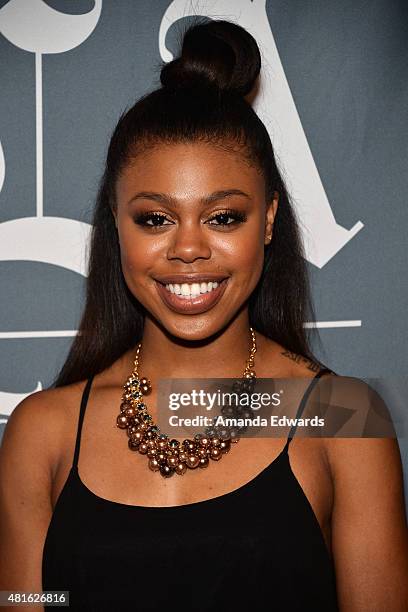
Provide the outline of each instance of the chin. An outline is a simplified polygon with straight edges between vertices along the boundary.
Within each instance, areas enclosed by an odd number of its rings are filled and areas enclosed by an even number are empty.
[[[205,341],[221,331],[225,325],[225,321],[216,320],[212,320],[208,318],[196,316],[196,317],[190,316],[192,317],[183,316],[178,320],[166,321],[162,321],[161,324],[165,329],[167,333],[180,340],[193,341]]]

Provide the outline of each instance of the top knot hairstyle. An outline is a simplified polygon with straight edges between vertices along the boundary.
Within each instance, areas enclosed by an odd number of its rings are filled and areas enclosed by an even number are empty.
[[[163,87],[170,89],[189,89],[193,91],[200,88],[213,88],[219,91],[234,93],[243,97],[250,93],[260,72],[261,66],[261,58],[258,46],[254,38],[243,28],[231,22],[210,20],[197,24],[186,31],[182,43],[181,56],[162,67],[160,78]]]
[[[269,134],[246,97],[253,91],[261,69],[261,55],[256,41],[243,27],[227,21],[198,18],[184,31],[180,55],[161,67],[160,87],[142,97],[121,116],[111,138],[95,207],[91,237],[85,307],[76,336],[63,366],[52,385],[56,387],[83,380],[104,370],[142,339],[145,313],[144,308],[128,289],[121,268],[120,250],[112,211],[116,211],[115,186],[121,170],[143,152],[159,144],[202,142],[231,151],[239,151],[264,177],[266,202],[271,201],[275,190],[279,192],[279,204],[274,223],[273,239],[265,249],[264,265],[261,277],[248,302],[250,325],[288,350],[323,365],[312,353],[304,320],[314,321],[314,314],[302,244],[294,210],[277,166]]]

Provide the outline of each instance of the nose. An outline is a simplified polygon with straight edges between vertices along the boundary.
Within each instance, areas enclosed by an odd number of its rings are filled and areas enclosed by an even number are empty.
[[[167,255],[167,260],[179,259],[185,262],[191,262],[198,258],[209,259],[211,256],[211,249],[205,236],[205,232],[201,225],[202,224],[180,224],[177,228],[175,232],[171,232],[171,243],[168,248]]]

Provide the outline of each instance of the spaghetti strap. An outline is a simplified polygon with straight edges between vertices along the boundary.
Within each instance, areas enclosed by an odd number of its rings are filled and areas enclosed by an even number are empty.
[[[334,371],[325,367],[320,369],[314,377],[313,377],[311,382],[303,396],[298,408],[296,416],[296,420],[300,418],[312,389],[314,388],[322,374],[329,373],[337,374]],[[291,428],[284,448],[282,452],[286,452],[287,453],[289,445],[294,435],[296,428],[296,422]]]
[[[94,376],[92,376],[88,379],[84,388],[81,401],[76,440],[73,462],[72,467],[77,468],[78,461],[79,457],[79,453],[81,436],[82,427],[85,411],[92,383]]]

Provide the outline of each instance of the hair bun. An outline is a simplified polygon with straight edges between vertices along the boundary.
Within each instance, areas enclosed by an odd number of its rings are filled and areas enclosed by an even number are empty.
[[[261,68],[261,58],[258,46],[252,35],[239,25],[228,21],[220,20],[205,20],[190,26],[186,31],[183,37],[181,55],[162,67],[160,78],[163,87],[170,89],[194,89],[201,87],[236,93],[243,96],[247,95],[252,89]]]

